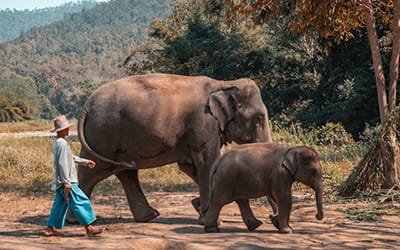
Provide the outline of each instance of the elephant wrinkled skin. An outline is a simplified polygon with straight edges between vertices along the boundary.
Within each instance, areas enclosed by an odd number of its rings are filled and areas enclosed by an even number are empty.
[[[315,192],[317,211],[316,219],[320,220],[323,218],[322,199],[322,170],[320,164],[318,153],[310,147],[302,146],[288,147],[290,146],[271,143],[254,143],[242,145],[226,153],[215,162],[211,170],[210,185],[210,198],[204,222],[206,232],[215,232],[219,231],[217,220],[221,209],[226,204],[236,201],[239,207],[243,220],[250,231],[254,230],[263,223],[256,219],[249,205],[249,199],[267,196],[269,202],[272,208],[273,213],[270,218],[274,226],[282,233],[291,233],[292,229],[289,225],[289,219],[291,211],[292,201],[291,188],[294,181],[298,181],[312,188]]]
[[[164,74],[149,74],[123,78],[101,86],[89,97],[82,110],[78,125],[78,133],[82,145],[81,156],[95,160],[98,164],[94,169],[79,168],[79,183],[89,198],[95,185],[100,181],[115,174],[123,186],[131,210],[136,221],[148,221],[158,216],[158,212],[149,205],[141,189],[138,178],[138,169],[157,167],[176,162],[181,170],[189,176],[199,185],[200,197],[192,202],[202,218],[209,193],[209,170],[215,160],[219,157],[221,146],[229,142],[244,143],[272,141],[267,110],[262,100],[258,86],[251,79],[242,79],[231,81],[219,81],[203,76],[194,77]]]

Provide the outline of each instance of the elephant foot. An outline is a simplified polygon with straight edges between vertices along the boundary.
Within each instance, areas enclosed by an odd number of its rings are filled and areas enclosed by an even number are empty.
[[[278,229],[280,229],[278,217],[278,215],[270,215],[269,217],[273,225]]]
[[[289,234],[293,233],[293,230],[289,227],[284,227],[286,228],[281,228],[279,229],[279,233]]]
[[[249,231],[253,231],[259,227],[259,226],[263,224],[261,221],[256,219],[257,220],[249,221],[247,222],[246,225]]]
[[[200,215],[198,221],[199,225],[205,225],[205,216],[204,215]]]
[[[215,233],[220,232],[220,229],[216,226],[205,226],[204,229],[205,232],[208,233]]]
[[[153,209],[152,209],[147,213],[142,215],[138,215],[134,214],[134,218],[136,222],[147,222],[152,220],[159,216],[160,214],[157,210]]]
[[[198,197],[196,198],[191,200],[191,203],[194,208],[197,212],[198,213],[200,214],[200,198]]]

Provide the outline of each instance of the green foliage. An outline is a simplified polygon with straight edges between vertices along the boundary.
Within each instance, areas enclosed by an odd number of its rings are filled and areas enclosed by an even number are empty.
[[[309,131],[313,136],[315,139],[315,143],[312,144],[330,146],[337,146],[339,147],[347,145],[350,146],[354,146],[355,143],[352,137],[345,129],[341,124],[337,124],[329,122],[323,126],[317,129],[318,128],[313,128]]]
[[[320,154],[321,159],[325,162],[339,162],[346,159],[349,160],[354,161],[361,157],[366,150],[366,144],[362,142],[355,142],[351,134],[348,133],[341,124],[328,123],[322,126],[305,128],[301,127],[301,124],[293,124],[288,128],[280,123],[272,120],[272,127],[274,135],[274,142],[288,143],[294,145],[309,145],[315,148]]]
[[[225,34],[221,32],[217,23],[204,23],[199,17],[196,17],[188,23],[188,30],[182,37],[178,37],[172,41],[166,43],[164,50],[164,55],[166,59],[165,65],[174,65],[167,71],[173,73],[187,75],[205,75],[219,79],[233,79],[240,76],[237,70],[243,59],[242,49],[246,44],[240,35],[235,33]]]
[[[322,75],[320,83],[315,93],[313,101],[309,108],[300,112],[296,115],[296,119],[301,120],[305,126],[314,125],[321,125],[327,121],[343,124],[350,133],[357,139],[364,128],[366,123],[374,125],[379,121],[378,104],[376,97],[376,88],[373,82],[375,81],[373,71],[371,70],[372,64],[369,53],[369,47],[366,35],[357,40],[353,40],[331,47],[329,55],[324,61],[324,66],[320,71]]]

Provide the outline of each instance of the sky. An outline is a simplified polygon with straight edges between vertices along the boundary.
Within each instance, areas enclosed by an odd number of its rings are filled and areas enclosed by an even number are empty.
[[[5,9],[9,8],[9,9],[13,10],[14,8],[18,10],[30,9],[31,10],[36,8],[40,9],[42,8],[59,6],[69,2],[77,2],[80,0],[0,0],[0,9]],[[98,2],[103,2],[107,0],[94,0]]]

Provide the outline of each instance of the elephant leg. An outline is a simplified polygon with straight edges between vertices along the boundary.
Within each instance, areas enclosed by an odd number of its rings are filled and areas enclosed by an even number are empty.
[[[292,203],[290,191],[288,195],[288,193],[282,193],[277,199],[277,204],[279,213],[278,214],[279,232],[282,233],[292,233],[293,231],[291,227],[289,225],[289,220],[291,211]]]
[[[210,189],[208,185],[209,185],[209,181],[207,177],[206,176],[206,172],[204,169],[202,174],[203,176],[201,179],[199,187],[200,199],[199,197],[200,202],[199,217],[199,223],[200,225],[204,225],[204,218],[206,213],[209,208],[209,206],[207,206],[210,194],[209,195]]]
[[[267,196],[268,202],[269,202],[273,212],[269,217],[273,225],[279,230],[280,226],[279,225],[278,214],[278,210],[275,199],[271,197]]]
[[[249,204],[249,200],[247,199],[240,199],[242,200],[237,200],[236,203],[238,204],[241,214],[243,220],[247,227],[249,231],[253,231],[257,228],[263,223],[255,217],[253,213]]]
[[[212,153],[204,154],[199,158],[198,159],[195,164],[198,171],[199,184],[200,202],[200,210],[199,223],[200,225],[204,224],[204,218],[207,209],[210,196],[210,188],[209,184],[210,180],[210,171],[211,167],[214,162],[218,157],[220,153],[219,149]]]
[[[128,200],[128,203],[136,222],[146,222],[151,220],[159,216],[159,212],[151,207],[148,202],[144,195],[139,183],[138,176],[138,170],[127,170],[116,173],[116,175],[123,187]]]
[[[211,201],[209,205],[205,216],[204,217],[204,228],[205,232],[219,232],[218,223],[219,225],[218,220],[220,212],[223,206],[219,203],[214,201]]]
[[[194,165],[182,163],[178,163],[180,170],[190,177],[197,185],[198,183],[198,179],[196,169]],[[200,197],[195,197],[197,198],[192,199],[191,203],[195,210],[200,214],[200,205],[201,205],[200,201]]]

